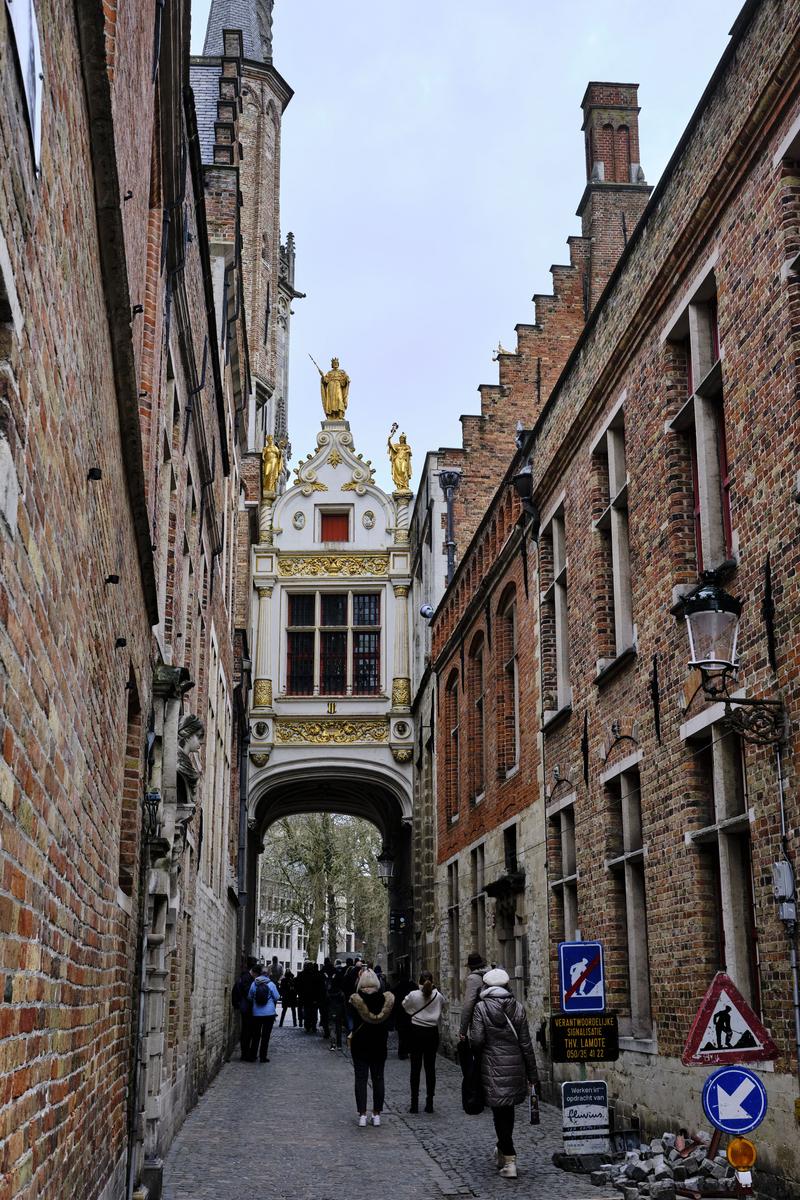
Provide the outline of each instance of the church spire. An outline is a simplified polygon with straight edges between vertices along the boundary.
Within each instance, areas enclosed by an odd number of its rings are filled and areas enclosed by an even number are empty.
[[[223,29],[242,30],[245,59],[272,63],[272,19],[274,0],[212,0],[208,21],[203,52],[204,56],[219,56],[223,55]]]

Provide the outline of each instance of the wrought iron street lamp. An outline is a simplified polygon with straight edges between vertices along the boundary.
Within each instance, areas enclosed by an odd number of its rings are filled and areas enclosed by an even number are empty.
[[[154,840],[159,828],[159,812],[161,801],[161,794],[157,789],[145,792],[143,799],[143,825],[144,841],[149,842]]]
[[[387,887],[394,874],[394,859],[386,847],[384,847],[376,858],[378,873],[378,877],[381,881]]]
[[[681,600],[675,612],[685,618],[690,646],[689,667],[700,670],[703,690],[708,698],[724,703],[726,723],[745,740],[757,744],[779,744],[787,738],[787,718],[781,699],[736,697],[730,694],[730,686],[738,670],[737,646],[742,603],[708,578]]]

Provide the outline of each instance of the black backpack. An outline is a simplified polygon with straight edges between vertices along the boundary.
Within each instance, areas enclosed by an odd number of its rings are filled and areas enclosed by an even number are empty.
[[[267,980],[261,979],[256,982],[254,998],[256,1004],[260,1006],[265,1006],[269,1001],[271,997],[270,989]]]

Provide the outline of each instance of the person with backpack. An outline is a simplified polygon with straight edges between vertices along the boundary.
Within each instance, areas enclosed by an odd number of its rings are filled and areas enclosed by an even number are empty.
[[[533,1045],[524,1009],[509,990],[509,975],[501,967],[486,972],[483,978],[483,987],[474,1008],[469,1028],[469,1040],[472,1050],[480,1056],[482,1084],[486,1101],[492,1111],[496,1135],[495,1160],[501,1178],[517,1179],[516,1152],[513,1141],[515,1106],[522,1103],[539,1090],[539,1078]]]
[[[240,1015],[240,1048],[242,1061],[247,1058],[251,1028],[252,1006],[249,997],[249,991],[254,978],[253,969],[256,961],[250,957],[243,964],[240,974],[232,988],[231,997],[232,1008]]]
[[[381,992],[378,978],[372,970],[366,969],[359,975],[357,989],[350,998],[349,1003],[354,1013],[354,1027],[348,1038],[354,1069],[355,1094],[359,1127],[367,1127],[367,1081],[371,1076],[373,1096],[372,1125],[378,1127],[381,1123],[381,1116],[385,1095],[384,1075],[389,1027],[389,1020],[394,1004],[394,995],[389,991]]]
[[[426,1089],[425,1113],[432,1113],[436,1079],[436,1059],[439,1043],[439,1023],[445,998],[434,986],[432,972],[426,970],[420,973],[419,988],[410,992],[402,1002],[402,1006],[411,1019],[410,1042],[410,1090],[411,1094],[410,1113],[418,1113],[419,1090],[422,1067],[424,1062]]]
[[[249,991],[249,997],[252,1003],[251,1033],[247,1057],[248,1061],[255,1061],[257,1056],[262,1063],[269,1061],[268,1052],[270,1038],[276,1015],[279,993],[276,985],[269,977],[265,968],[260,964]]]

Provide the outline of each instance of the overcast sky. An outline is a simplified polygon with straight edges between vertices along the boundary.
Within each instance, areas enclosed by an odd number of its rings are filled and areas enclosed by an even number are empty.
[[[575,212],[585,180],[580,103],[588,80],[639,82],[641,160],[648,182],[655,185],[727,42],[741,0],[675,0],[661,5],[619,0],[611,7],[590,0],[337,0],[276,0],[273,63],[295,91],[283,121],[281,214],[283,232],[293,230],[297,241],[297,287],[308,295],[294,304],[289,408],[294,464],[313,448],[321,414],[317,373],[308,358],[309,351],[325,368],[334,354],[352,378],[348,414],[357,449],[374,461],[380,484],[390,484],[385,437],[396,419],[414,448],[415,484],[426,449],[461,444],[460,414],[479,411],[478,384],[497,381],[493,347],[515,348],[514,325],[533,320],[533,292],[550,292],[549,265],[568,262],[566,237],[581,230]],[[193,51],[201,53],[210,0],[193,0]]]

